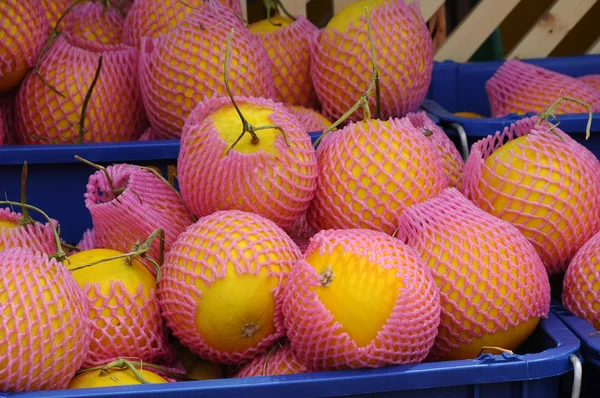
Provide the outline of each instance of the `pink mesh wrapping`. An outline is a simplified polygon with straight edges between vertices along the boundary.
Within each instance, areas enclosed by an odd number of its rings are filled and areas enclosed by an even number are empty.
[[[41,5],[49,22],[49,27],[53,28],[60,17],[72,2],[71,0],[41,0]]]
[[[38,251],[49,255],[57,251],[53,230],[51,225],[47,223],[43,223],[36,222],[35,224],[31,224],[14,228],[0,228],[0,251],[13,247],[24,248],[34,251]],[[22,214],[11,211],[9,208],[0,208],[0,220],[18,223],[22,218]],[[57,222],[53,220],[54,227],[58,226]]]
[[[109,294],[102,294],[99,283],[84,285],[83,290],[87,298],[89,309],[89,316],[92,321],[90,349],[84,363],[84,367],[90,367],[103,365],[120,357],[136,358],[149,363],[157,363],[173,354],[167,347],[167,338],[160,312],[156,289],[152,288],[148,297],[144,296],[142,284],[139,285],[135,294],[129,293],[122,281],[111,281]]]
[[[537,116],[522,119],[498,132],[479,141],[472,146],[470,155],[464,167],[462,191],[468,198],[485,211],[513,224],[533,244],[544,263],[549,274],[553,275],[564,271],[577,250],[600,229],[600,220],[596,215],[600,210],[600,162],[592,153],[558,128],[553,128],[557,135],[549,131],[549,125],[546,121],[536,126]],[[527,155],[511,151],[506,161],[496,158],[492,166],[501,171],[496,172],[485,163],[486,159],[505,143],[527,134]]]
[[[137,139],[145,128],[146,120],[140,93],[138,76],[135,72],[139,56],[138,51],[128,46],[122,45],[106,47],[68,37],[65,33],[59,37],[45,55],[40,65],[40,71],[46,80],[66,96],[62,98],[45,85],[39,77],[32,73],[25,80],[17,96],[16,105],[20,139],[25,144],[36,144],[54,142],[70,143],[79,141],[81,112],[84,100],[97,68],[99,57],[103,56],[102,68],[87,108],[84,130],[84,142],[105,142],[128,141]]]
[[[116,45],[122,42],[124,18],[115,7],[106,7],[103,3],[87,2],[78,4],[70,10],[62,21],[59,29],[68,33],[80,39],[103,45]]]
[[[317,164],[316,153],[309,136],[298,124],[296,119],[280,104],[267,99],[238,97],[234,100],[239,105],[247,103],[274,110],[270,117],[273,125],[281,126],[286,134],[291,147],[287,146],[282,134],[278,134],[273,144],[279,154],[269,153],[263,150],[248,154],[239,152],[234,148],[227,156],[225,153],[231,144],[224,141],[214,125],[211,113],[225,106],[231,106],[230,98],[219,98],[207,100],[199,104],[187,120],[182,133],[180,154],[178,160],[178,179],[184,201],[199,218],[219,210],[236,209],[256,213],[268,218],[284,229],[290,228],[302,215],[306,210],[314,196],[317,177]],[[260,130],[256,133],[260,138]]]
[[[311,58],[311,39],[319,30],[315,25],[303,16],[297,16],[295,21],[289,25],[278,29],[274,32],[255,34],[266,49],[272,64],[272,73],[275,85],[275,92],[274,99],[281,102],[311,107],[315,104],[316,96],[313,86],[310,72]]]
[[[299,248],[302,253],[305,253],[310,243],[310,239],[316,232],[311,228],[309,224],[305,213],[296,221],[288,232],[288,234],[294,241]]]
[[[154,140],[155,138],[155,134],[152,129],[150,127],[140,136],[139,141],[145,141]]]
[[[285,341],[281,346],[275,345],[267,352],[257,356],[248,363],[241,367],[234,377],[238,378],[260,376],[269,376],[289,374],[309,373],[309,369],[297,359],[292,350],[289,341]]]
[[[15,125],[15,112],[14,108],[16,93],[8,93],[10,94],[0,95],[0,114],[1,122],[3,127],[4,135],[4,144],[8,145],[17,143],[17,137]]]
[[[87,229],[84,233],[81,240],[80,240],[76,246],[81,250],[90,250],[96,248],[95,245],[94,231],[93,228],[91,229]]]
[[[162,268],[163,275],[159,285],[159,298],[163,316],[175,336],[194,353],[215,363],[236,364],[249,359],[268,350],[275,342],[285,334],[281,312],[281,290],[289,271],[301,254],[295,244],[282,230],[269,220],[258,215],[235,210],[216,212],[199,220],[180,235],[169,254]],[[237,275],[248,274],[258,275],[266,270],[269,276],[276,276],[280,283],[271,292],[275,301],[275,310],[272,321],[275,331],[259,341],[253,346],[242,351],[232,349],[225,351],[216,349],[206,342],[196,326],[196,315],[203,304],[203,292],[199,287],[206,284],[209,289],[211,284],[228,276],[228,264],[234,264]],[[245,249],[249,244],[253,248],[249,258]],[[231,323],[235,324],[239,320],[231,313]],[[245,322],[254,322],[254,319],[244,319]],[[234,333],[223,329],[223,333]],[[270,318],[262,321],[271,322]]]
[[[140,62],[140,70],[144,102],[152,127],[171,138],[179,138],[185,120],[199,102],[210,97],[227,95],[223,75],[227,39],[231,28],[236,28],[232,38],[229,77],[230,88],[235,95],[271,98],[274,93],[274,86],[267,54],[258,39],[254,37],[233,12],[224,7],[214,4],[189,14],[174,30],[156,39],[142,38],[142,56]]]
[[[449,184],[442,163],[431,141],[415,128],[407,118],[384,121],[372,119],[362,122],[350,124],[325,136],[317,148],[317,155],[319,167],[319,177],[315,197],[310,206],[307,215],[309,223],[315,231],[327,229],[367,228],[392,234],[396,227],[396,218],[405,208],[435,196]]]
[[[39,53],[42,49],[48,36],[49,25],[44,15],[44,11],[39,1],[35,0],[3,0],[0,4],[0,13],[8,24],[0,23],[0,88],[2,85],[2,79],[8,73],[12,73],[18,68],[22,68],[23,62],[28,68],[33,66]]]
[[[562,302],[564,307],[573,313],[583,318],[592,324],[596,330],[600,330],[600,232],[585,243],[577,253],[572,260],[566,271],[563,283]]]
[[[81,365],[87,353],[90,339],[89,320],[87,316],[87,304],[82,292],[66,268],[55,260],[49,260],[47,255],[18,248],[13,248],[0,253],[0,311],[3,315],[0,327],[0,391],[11,392],[64,389]]]
[[[433,64],[432,39],[417,2],[407,6],[403,0],[391,0],[370,10],[370,15],[380,77],[381,93],[381,118],[400,117],[416,110],[421,104],[430,86]],[[312,48],[312,59],[311,70],[314,86],[325,116],[332,120],[336,120],[346,112],[365,92],[373,73],[371,50],[367,33],[366,16],[362,15],[359,22],[351,25],[347,33],[342,33],[334,29],[323,28],[315,38],[315,42]],[[361,108],[347,120],[355,121],[364,119],[363,113]],[[371,112],[375,115],[375,94],[369,98]]]
[[[398,238],[405,242],[419,253],[426,264],[431,268],[440,292],[441,310],[441,320],[435,344],[430,353],[429,360],[439,360],[462,344],[469,344],[476,338],[515,327],[531,319],[548,316],[550,301],[550,286],[544,265],[533,247],[514,226],[487,213],[477,207],[454,188],[448,188],[437,197],[410,207],[399,218]],[[518,347],[504,347],[514,349]]]
[[[595,74],[591,75],[588,75],[580,77],[577,79],[588,84],[592,86],[598,91],[600,91],[600,74]]]
[[[126,188],[116,199],[103,171],[98,171],[90,176],[85,195],[85,203],[91,214],[93,223],[95,247],[114,249],[125,253],[130,251],[132,245],[136,242],[144,242],[157,228],[162,228],[165,233],[165,253],[169,251],[177,236],[194,221],[180,198],[167,184],[152,173],[137,166],[126,164],[119,164],[106,167],[115,189]],[[148,254],[158,262],[160,251],[156,240]]]
[[[183,2],[179,0],[145,0],[134,2],[133,6],[128,13],[125,23],[123,35],[124,42],[139,49],[143,37],[156,38],[177,28],[184,19],[196,9],[203,7],[209,7],[213,5],[216,0],[191,0]],[[238,16],[242,15],[241,0],[218,0],[218,2],[223,4],[228,7]],[[186,5],[193,6],[188,8]]]
[[[419,363],[426,357],[434,342],[440,319],[439,293],[431,272],[408,246],[398,240],[380,232],[365,230],[350,229],[321,231],[314,236],[307,251],[292,269],[285,289],[282,308],[287,335],[298,360],[313,370],[374,367],[396,364]],[[389,316],[375,337],[368,345],[360,347],[346,332],[340,330],[343,326],[335,319],[329,309],[320,300],[315,289],[322,287],[320,273],[307,262],[306,258],[313,252],[330,253],[338,246],[345,252],[362,258],[363,270],[347,271],[346,277],[356,279],[356,286],[362,287],[361,292],[368,301],[369,291],[380,289],[381,280],[370,277],[373,266],[395,270],[403,285],[398,288],[397,297]],[[336,281],[335,268],[330,289]],[[337,263],[340,268],[346,263]]]
[[[555,101],[562,96],[568,96],[590,104],[596,112],[600,111],[600,94],[586,83],[569,76],[560,74],[516,59],[512,59],[505,62],[486,83],[486,89],[490,103],[492,116],[499,117],[512,113],[522,114],[530,112],[541,113]],[[563,102],[557,113],[588,113],[587,107],[570,102]]]
[[[307,108],[300,106],[287,106],[286,108],[296,116],[300,125],[308,132],[321,132],[329,128],[332,124],[329,120],[315,110]]]
[[[417,130],[423,133],[430,130],[432,133],[429,138],[441,158],[445,174],[448,178],[452,187],[461,187],[462,170],[464,166],[464,161],[460,153],[454,144],[442,129],[437,125],[427,116],[425,112],[409,113],[407,117]]]

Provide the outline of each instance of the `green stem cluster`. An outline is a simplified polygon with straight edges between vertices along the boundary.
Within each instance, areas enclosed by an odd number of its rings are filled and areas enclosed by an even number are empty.
[[[141,361],[130,361],[122,357],[121,357],[116,360],[104,365],[78,370],[74,375],[78,375],[95,371],[100,371],[101,376],[109,376],[112,369],[126,370],[130,370],[136,379],[143,384],[153,384],[146,379],[145,379],[137,369],[137,368],[141,369],[146,368],[158,370],[175,379],[182,379],[181,376],[168,371],[162,367]]]
[[[287,10],[280,0],[263,0],[266,9],[267,19],[269,23],[275,26],[281,26],[280,22],[279,24],[272,21],[272,11],[275,11],[276,14],[279,14],[279,9],[289,18],[294,21],[297,19],[290,13]]]
[[[545,111],[540,114],[535,126],[537,126],[543,121],[547,121],[551,118],[556,119],[558,123],[550,125],[550,130],[562,140],[564,139],[553,129],[561,123],[555,113],[560,104],[565,101],[571,102],[587,107],[589,115],[588,120],[586,127],[586,140],[590,138],[591,132],[591,126],[593,115],[593,109],[591,105],[580,100],[571,97],[565,96],[561,96],[549,107]]]

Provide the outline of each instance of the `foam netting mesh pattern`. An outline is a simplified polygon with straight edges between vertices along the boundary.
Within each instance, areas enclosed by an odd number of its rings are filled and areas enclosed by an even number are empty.
[[[310,224],[315,231],[326,229],[364,228],[382,231],[391,234],[396,228],[396,216],[406,208],[436,195],[447,187],[449,181],[445,174],[441,158],[436,151],[431,141],[415,128],[407,118],[384,121],[370,120],[350,124],[325,136],[317,148],[319,175],[315,197],[311,203],[307,215]]]
[[[177,28],[187,16],[202,7],[210,7],[215,4],[205,4],[207,0],[190,0],[183,2],[179,0],[145,0],[143,1],[135,1],[126,18],[123,34],[123,39],[126,44],[139,48],[143,37],[155,38],[167,33]],[[226,6],[237,15],[242,16],[241,2],[246,0],[219,0],[219,2]]]
[[[300,106],[285,106],[293,115],[297,117],[298,121],[305,131],[310,132],[321,132],[325,130],[330,127],[333,123],[324,116],[317,111],[313,109]]]
[[[64,389],[81,365],[87,353],[90,339],[89,320],[87,316],[87,306],[82,291],[64,266],[53,259],[49,260],[46,254],[36,253],[26,249],[14,248],[0,252],[0,311],[2,318],[0,326],[0,391],[4,392]]]
[[[562,300],[563,306],[570,311],[578,316],[583,318],[592,324],[596,330],[600,331],[600,232],[585,243],[575,255],[566,271],[563,283]]]
[[[564,271],[577,250],[600,229],[600,219],[596,216],[600,211],[600,163],[593,153],[556,127],[550,132],[550,124],[545,121],[536,126],[537,116],[522,119],[500,131],[479,141],[472,146],[470,155],[464,167],[462,192],[480,208],[516,226],[523,235],[533,244],[544,263],[549,274],[553,275]],[[500,156],[489,157],[505,143],[526,135],[526,141]]]
[[[42,49],[48,36],[48,32],[49,26],[44,14],[44,10],[38,0],[3,0],[0,4],[0,14],[3,20],[0,24],[0,79],[8,72],[13,72],[18,68],[22,68],[23,61],[26,67],[32,67],[35,63],[37,56]]]
[[[281,312],[281,291],[289,271],[302,254],[289,236],[272,222],[258,215],[235,210],[216,212],[199,220],[179,236],[162,268],[163,274],[159,284],[159,296],[162,313],[169,327],[182,344],[201,357],[216,363],[237,364],[269,350],[274,343],[285,334]],[[270,292],[237,292],[240,302],[230,302],[231,312],[223,315],[230,318],[227,323],[232,330],[217,330],[219,334],[229,336],[231,345],[247,345],[244,349],[218,349],[205,340],[202,327],[197,326],[197,319],[202,309],[204,297],[213,285],[226,278],[233,266],[238,275],[259,275],[263,278],[277,277],[277,283]],[[243,342],[247,337],[240,336],[236,339],[234,334],[243,328],[245,322],[253,322],[260,330],[272,328],[273,332],[258,340],[255,336],[252,345]],[[267,309],[260,312],[259,319],[255,320],[258,309],[247,308],[256,295],[271,294],[275,302],[274,313]],[[216,318],[208,327],[215,328],[224,323]]]
[[[62,21],[59,29],[69,33],[73,36],[83,40],[89,41],[106,46],[113,45],[117,45],[122,43],[124,18],[115,7],[106,7],[104,4],[92,2],[78,4],[70,10]]]
[[[82,236],[81,240],[78,242],[76,246],[81,250],[90,250],[96,248],[95,245],[94,231],[93,228],[91,229],[87,229]]]
[[[441,311],[441,321],[435,344],[429,356],[430,360],[440,360],[463,344],[470,344],[477,338],[514,327],[533,319],[547,316],[550,303],[550,287],[545,268],[534,247],[520,233],[516,227],[485,212],[477,207],[454,188],[448,188],[437,197],[409,208],[399,217],[397,237],[420,253],[425,263],[432,271],[440,291]],[[519,347],[503,347],[514,350]]]
[[[53,28],[60,17],[72,2],[71,0],[40,0],[43,9],[45,13],[46,17],[49,22],[49,27]]]
[[[148,127],[145,132],[140,136],[139,141],[145,141],[154,140],[156,136],[151,127]]]
[[[260,376],[273,376],[278,375],[306,373],[310,370],[297,359],[293,352],[289,341],[286,341],[282,344],[277,343],[267,352],[257,356],[247,363],[243,365],[233,377],[238,378]]]
[[[500,117],[512,113],[523,114],[531,112],[541,113],[563,95],[575,98],[591,105],[595,112],[600,111],[600,93],[589,85],[575,78],[552,71],[518,60],[507,60],[486,83],[485,87],[487,92],[493,117]],[[588,107],[571,102],[563,102],[556,113],[588,113]]]
[[[143,292],[143,284],[139,284],[134,294],[126,288],[122,281],[110,281],[110,287],[108,292],[103,292],[99,283],[86,283],[83,290],[88,302],[90,319],[92,320],[90,349],[83,366],[87,367],[100,366],[122,357],[135,358],[150,363],[159,363],[164,360],[168,360],[172,353],[167,347],[167,335],[161,315],[156,290],[152,287],[148,293]]]
[[[0,251],[14,247],[25,248],[34,251],[38,251],[47,254],[54,254],[57,250],[52,224],[36,222],[34,224],[30,224],[13,228],[4,228],[0,229]],[[18,224],[22,218],[22,214],[15,212],[8,208],[0,208],[0,221],[6,221]],[[57,220],[51,220],[55,229],[58,225]]]
[[[107,167],[107,171],[112,180],[114,189],[126,188],[116,199],[110,184],[103,171],[98,171],[90,176],[85,195],[85,203],[91,214],[93,225],[94,246],[98,248],[107,248],[117,250],[126,253],[130,251],[134,243],[140,243],[146,240],[156,229],[163,228],[165,235],[165,253],[169,251],[177,236],[193,223],[193,219],[182,200],[169,185],[151,172],[138,166],[126,164],[118,164]],[[160,245],[156,239],[149,253],[150,257],[158,261],[160,254]]]
[[[2,124],[4,132],[4,144],[7,145],[16,143],[18,138],[16,132],[15,110],[14,109],[16,95],[12,94],[7,95],[0,95],[0,118],[2,119],[0,122]]]
[[[269,117],[272,125],[282,126],[291,147],[286,145],[283,135],[279,132],[272,143],[267,143],[276,153],[263,150],[251,153],[238,152],[235,147],[226,155],[227,151],[233,142],[225,141],[215,127],[211,114],[217,110],[231,105],[230,99],[222,97],[201,102],[187,120],[183,130],[178,165],[178,180],[183,198],[196,216],[201,217],[219,210],[236,209],[255,213],[268,218],[284,229],[290,228],[305,212],[314,196],[317,180],[317,157],[309,136],[282,104],[260,98],[236,97],[238,107],[246,104],[274,110]],[[242,129],[241,122],[230,127],[236,131],[227,135],[236,137]],[[245,135],[239,146],[250,141],[249,134]],[[245,115],[249,123],[258,127],[250,115]],[[261,131],[257,131],[256,135],[261,136]]]
[[[85,119],[83,142],[106,142],[129,141],[137,139],[146,126],[146,119],[139,87],[139,79],[136,71],[140,52],[126,45],[104,46],[71,38],[66,33],[58,37],[41,61],[40,72],[45,79],[66,97],[61,97],[44,84],[40,78],[32,73],[25,80],[17,96],[16,109],[20,140],[26,144],[46,144],[50,142],[74,143],[79,141],[81,114],[85,98],[98,66],[99,56],[103,57],[101,71],[88,104]]]
[[[316,233],[311,227],[308,222],[307,217],[305,212],[292,226],[287,232],[297,245],[303,254],[308,247],[310,242],[310,238]]]
[[[381,94],[381,118],[401,117],[410,112],[416,111],[424,99],[431,81],[433,65],[433,49],[431,36],[420,12],[418,1],[408,6],[401,0],[392,0],[370,10],[370,16],[380,78]],[[362,15],[358,23],[351,24],[347,32],[343,33],[335,29],[325,28],[313,37],[311,71],[314,86],[325,116],[335,121],[346,112],[366,91],[373,74],[373,68],[370,43],[367,32],[366,16]],[[347,120],[356,121],[365,118],[361,108]],[[369,99],[371,112],[375,115],[376,99],[374,94]]]
[[[158,132],[165,134],[167,138],[179,138],[185,120],[198,103],[207,98],[227,95],[224,80],[224,65],[227,40],[231,28],[235,29],[232,39],[230,61],[228,74],[230,88],[235,95],[270,98],[274,96],[274,83],[272,78],[268,55],[260,42],[231,11],[224,7],[214,5],[191,13],[172,31],[155,39],[143,38],[140,71],[144,102],[152,127]]]
[[[442,129],[432,120],[427,116],[425,112],[417,112],[407,114],[408,120],[413,124],[416,129],[423,133],[429,130],[432,134],[428,137],[434,146],[442,161],[444,171],[450,181],[449,185],[453,187],[461,187],[462,170],[464,166],[464,161],[460,153],[454,144]]]
[[[582,81],[592,86],[598,91],[600,92],[600,74],[591,74],[593,75],[589,75],[583,76],[578,78],[579,81]]]
[[[313,237],[307,251],[291,270],[285,290],[282,308],[287,335],[297,358],[305,365],[313,370],[375,367],[396,364],[420,363],[427,356],[434,342],[440,319],[440,298],[431,272],[413,250],[397,239],[377,231],[349,229],[321,231]],[[360,303],[383,299],[390,304],[389,312],[371,340],[365,345],[359,345],[346,328],[361,322],[360,328],[372,328],[371,310],[366,307],[344,307],[342,303],[336,302],[337,311],[346,311],[345,320],[348,324],[344,325],[334,316],[333,309],[326,306],[319,295],[319,289],[334,289],[338,278],[351,278],[353,294],[340,287],[346,293],[338,298],[350,303]],[[313,267],[307,260],[316,255],[329,257]],[[324,286],[324,273],[328,268],[333,278]],[[377,308],[377,312],[384,312],[385,308]],[[348,280],[339,282],[349,284]]]
[[[275,92],[274,99],[287,104],[293,104],[310,107],[315,104],[316,96],[313,86],[310,70],[311,60],[311,39],[319,30],[315,25],[303,16],[297,16],[295,21],[289,25],[267,33],[263,32],[255,34],[260,40],[267,51],[272,64],[272,73],[275,86]]]

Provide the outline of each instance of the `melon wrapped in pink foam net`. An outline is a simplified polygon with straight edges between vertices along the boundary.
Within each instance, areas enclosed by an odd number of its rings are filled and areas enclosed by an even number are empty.
[[[85,203],[91,214],[94,232],[94,246],[98,248],[107,248],[121,251],[125,253],[129,252],[133,244],[145,241],[155,230],[162,228],[165,233],[165,253],[169,251],[171,246],[179,234],[184,231],[186,227],[193,223],[193,219],[180,198],[169,185],[151,172],[138,166],[126,164],[119,164],[106,167],[113,183],[112,188],[103,171],[98,171],[90,176],[85,195]],[[153,244],[149,256],[158,261],[160,253],[158,241]],[[115,198],[113,189],[125,188],[123,192]]]
[[[275,92],[274,99],[283,103],[300,105],[309,107],[315,104],[316,96],[313,86],[310,70],[311,60],[311,44],[312,38],[319,30],[315,25],[303,16],[297,16],[295,21],[289,25],[278,29],[273,32],[264,32],[254,33],[262,43],[268,53],[272,66],[272,73],[275,86]]]
[[[514,59],[506,61],[486,83],[485,87],[489,100],[493,117],[500,117],[512,113],[522,114],[532,112],[539,114],[544,111],[562,96],[572,97],[591,105],[595,112],[600,111],[600,93],[585,83],[574,78],[527,63]],[[564,102],[556,112],[561,113],[587,113],[589,108],[570,102]]]
[[[69,143],[78,142],[80,137],[80,121],[84,100],[97,69],[100,56],[104,57],[102,67],[87,108],[84,127],[83,142],[105,142],[128,141],[137,139],[144,129],[146,122],[139,86],[137,70],[139,51],[126,45],[103,46],[64,35],[59,36],[43,58],[40,65],[40,74],[66,97],[62,98],[48,87],[39,77],[32,73],[25,79],[17,96],[16,107],[20,141],[26,144],[55,143]]]
[[[568,267],[563,281],[562,302],[566,309],[590,322],[596,329],[600,331],[600,232],[585,243],[575,255]]]
[[[225,7],[214,4],[191,13],[172,31],[155,39],[143,38],[140,71],[144,102],[152,127],[171,138],[179,138],[182,128],[187,117],[200,101],[211,97],[227,95],[223,75],[227,41],[231,28],[235,29],[232,39],[230,61],[228,74],[230,88],[235,95],[271,98],[274,94],[274,85],[267,53],[257,38],[253,36],[236,15]]]
[[[341,129],[329,133],[320,143],[317,149],[319,176],[316,193],[307,213],[309,223],[315,231],[326,229],[364,228],[382,231],[391,235],[396,228],[396,218],[405,208],[435,196],[449,185],[441,159],[429,138],[425,137],[422,132],[415,128],[408,118],[383,121],[372,119],[356,123],[351,123]]]
[[[431,120],[425,112],[409,113],[406,118],[421,132],[424,133],[429,130],[432,134],[428,137],[432,143],[441,158],[444,170],[450,182],[449,186],[456,187],[461,187],[462,170],[464,166],[464,161],[460,153],[454,144],[442,129]]]
[[[211,115],[217,110],[232,105],[228,97],[207,100],[199,104],[186,121],[181,138],[181,146],[178,162],[178,181],[184,199],[196,216],[201,217],[219,210],[236,209],[256,213],[268,218],[284,229],[288,229],[303,215],[313,198],[317,179],[317,163],[315,150],[308,135],[284,106],[271,100],[259,98],[235,97],[239,107],[245,104],[272,109],[273,113],[269,117],[272,125],[278,125],[285,131],[290,147],[286,145],[283,135],[278,132],[274,142],[265,144],[264,150],[250,153],[238,152],[235,146],[226,156],[227,149],[233,144],[224,140],[215,126]],[[268,152],[272,146],[276,153]],[[262,131],[256,131],[259,139]],[[234,135],[242,133],[236,129]]]
[[[163,274],[159,284],[159,297],[163,316],[175,336],[194,353],[215,363],[238,364],[266,351],[285,334],[281,312],[281,292],[289,271],[300,256],[300,251],[288,235],[271,221],[256,214],[233,210],[216,212],[199,220],[180,235],[169,254],[162,268]],[[263,278],[275,278],[277,282],[269,292],[237,291],[234,298],[226,303],[231,313],[222,315],[228,317],[227,327],[223,319],[214,319],[211,324],[200,326],[198,320],[202,314],[203,306],[210,305],[214,309],[215,294],[211,295],[211,303],[205,304],[204,300],[212,288],[218,288],[233,271],[238,275],[259,275]],[[264,303],[264,293],[271,295],[274,305],[272,315],[269,309],[261,310],[247,307],[244,299],[257,300],[254,295],[258,295],[258,302]],[[241,345],[240,340],[249,337],[243,335],[245,325],[259,326],[255,331],[267,330],[272,332],[262,337],[251,335],[254,340],[241,348],[233,348]],[[230,343],[213,343],[202,334],[211,328],[220,335],[231,335]],[[238,285],[241,290],[249,278],[239,279]],[[229,349],[222,348],[224,344],[230,344]],[[242,336],[234,335],[242,330]]]
[[[3,318],[0,327],[0,392],[16,392],[64,389],[81,365],[87,355],[90,338],[89,320],[87,316],[87,304],[81,290],[68,271],[62,264],[53,259],[49,260],[46,254],[36,253],[26,249],[14,248],[0,252],[0,312]]]
[[[116,45],[122,43],[123,27],[125,17],[121,15],[119,10],[113,6],[107,7],[103,3],[87,2],[74,6],[66,15],[59,26],[59,30],[67,32],[72,36],[76,37],[82,40],[89,41],[102,45]]]
[[[440,319],[439,293],[431,272],[413,250],[397,239],[376,231],[354,229],[321,231],[314,236],[306,252],[291,270],[284,292],[283,306],[284,324],[295,355],[301,363],[313,370],[374,367],[396,364],[419,363],[427,356],[434,342]],[[370,329],[373,336],[367,344],[359,344],[354,336],[361,334],[361,329]],[[336,289],[336,283],[340,284],[338,292],[327,295],[319,289]],[[384,314],[381,326],[376,324],[379,314],[373,314],[373,305],[377,306],[375,312]],[[331,307],[326,306],[324,297],[328,297]],[[373,331],[373,326],[380,326]]]
[[[306,132],[320,132],[324,131],[332,125],[332,122],[315,110],[310,108],[306,108],[301,106],[285,106],[293,115],[297,117],[299,124],[304,128]]]
[[[13,228],[7,227],[0,228],[0,250],[5,250],[14,247],[25,248],[34,251],[38,251],[49,255],[55,253],[57,250],[55,238],[53,233],[52,224],[36,222],[33,224],[29,224]],[[10,223],[18,224],[22,218],[22,214],[15,212],[8,208],[0,208],[0,221],[6,221]],[[52,220],[55,229],[58,225],[57,220]]]
[[[433,65],[433,49],[431,36],[419,8],[418,1],[408,6],[401,0],[391,0],[369,10],[380,78],[381,94],[381,118],[401,117],[410,112],[416,111],[423,101],[430,85]],[[314,86],[325,116],[335,121],[346,112],[364,94],[373,75],[373,68],[370,43],[368,38],[366,16],[362,14],[359,21],[351,24],[346,33],[330,28],[324,28],[315,36],[312,51],[311,72]],[[347,120],[355,121],[364,119],[363,112],[361,108]],[[375,115],[376,103],[375,94],[369,97],[371,113]]]
[[[429,357],[430,360],[440,360],[463,344],[471,344],[474,339],[515,327],[534,318],[547,317],[550,301],[550,286],[544,265],[533,247],[516,227],[485,212],[477,207],[454,188],[448,188],[437,197],[407,208],[399,218],[397,237],[420,253],[424,262],[432,271],[439,289],[442,310],[439,331]],[[519,341],[516,347],[504,347],[514,349],[524,341]]]
[[[600,219],[596,216],[600,211],[600,162],[591,152],[557,127],[550,131],[551,125],[546,121],[536,124],[538,117],[522,119],[474,144],[464,168],[462,190],[464,195],[485,211],[513,224],[533,244],[544,263],[549,274],[553,275],[564,271],[579,248],[600,229]],[[500,156],[492,155],[505,144],[524,136],[519,146],[511,147]]]
[[[242,366],[233,378],[238,378],[260,376],[269,376],[289,374],[309,373],[309,369],[296,358],[291,348],[290,342],[286,340],[282,343],[278,342],[267,352],[257,356],[247,363]]]
[[[600,74],[592,74],[590,75],[582,76],[577,79],[590,85],[600,92]]]

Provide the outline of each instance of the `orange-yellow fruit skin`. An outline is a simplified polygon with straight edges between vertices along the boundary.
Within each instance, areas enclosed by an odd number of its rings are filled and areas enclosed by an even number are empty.
[[[122,369],[112,368],[107,373],[100,370],[81,373],[73,378],[66,389],[94,388],[109,387],[116,387],[126,385],[132,385],[143,384],[140,380],[136,378],[132,371],[128,369]],[[151,384],[168,383],[164,378],[151,371],[146,369],[136,368],[140,375]]]
[[[16,87],[21,83],[28,71],[32,67],[48,36],[48,30],[49,26],[40,3],[36,0],[3,0],[0,4],[0,93],[4,93]]]
[[[112,7],[106,8],[102,3],[89,2],[78,4],[72,8],[62,21],[59,29],[69,33],[73,36],[83,40],[88,41],[102,45],[116,45],[122,43],[124,17],[120,14],[118,10]]]

